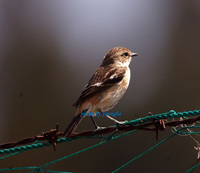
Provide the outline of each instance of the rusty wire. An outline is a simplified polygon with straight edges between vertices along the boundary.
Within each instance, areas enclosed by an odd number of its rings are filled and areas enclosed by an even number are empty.
[[[152,117],[152,122],[143,123],[138,125],[122,125],[106,127],[97,131],[91,130],[89,130],[81,132],[74,132],[68,137],[70,138],[85,137],[89,137],[93,136],[106,134],[117,131],[131,131],[136,129],[138,130],[142,130],[155,131],[156,133],[156,139],[158,139],[158,131],[162,131],[165,130],[165,126],[171,126],[169,127],[176,126],[182,124],[192,124],[197,121],[200,120],[200,116],[197,117],[177,120],[167,121],[162,120],[164,119],[156,120]],[[35,136],[31,137],[27,137],[21,140],[13,142],[11,142],[0,144],[0,149],[6,149],[15,147],[21,145],[30,144],[38,140],[41,141],[48,141],[53,147],[55,151],[57,140],[58,138],[63,137],[63,132],[59,132],[58,129],[58,124],[57,124],[55,129],[51,129],[50,131],[44,132],[40,135]]]

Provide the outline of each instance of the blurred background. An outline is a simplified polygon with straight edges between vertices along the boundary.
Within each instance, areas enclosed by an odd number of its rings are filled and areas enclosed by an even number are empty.
[[[94,1],[90,0],[81,1],[75,0],[62,0],[58,1],[44,0],[25,1],[25,0],[12,1],[0,0],[0,7],[0,143],[18,140],[30,136],[36,135],[55,127],[56,123],[60,123],[60,131],[63,131],[71,120],[75,112],[72,105],[78,97],[83,88],[102,61],[104,55],[112,48],[118,46],[124,46],[140,55],[133,59],[130,66],[132,75],[129,88],[120,102],[110,111],[114,112],[118,111],[122,113],[118,120],[129,120],[146,116],[150,110],[154,114],[171,111],[183,111],[200,109],[200,13],[200,1],[176,0],[161,1],[155,0],[122,0],[114,1],[98,0]],[[160,132],[159,141],[156,141],[155,133],[151,132],[141,131],[106,144],[46,168],[59,171],[86,172],[111,172],[144,151],[171,134],[170,128],[165,132]],[[121,172],[172,172],[181,173],[190,168],[197,158],[197,151],[193,148],[197,144],[189,137],[181,137],[177,136],[123,169]],[[99,142],[101,141],[97,139],[88,139],[59,145],[56,152],[50,147],[23,153],[1,161],[0,168],[30,166],[39,166]],[[81,123],[77,131],[92,129],[93,125],[87,116]],[[100,126],[114,125],[111,121],[105,118],[95,118]]]

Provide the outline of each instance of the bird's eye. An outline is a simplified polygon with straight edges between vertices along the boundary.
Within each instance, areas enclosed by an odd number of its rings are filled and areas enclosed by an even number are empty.
[[[125,52],[123,55],[127,57],[129,55],[128,52]]]

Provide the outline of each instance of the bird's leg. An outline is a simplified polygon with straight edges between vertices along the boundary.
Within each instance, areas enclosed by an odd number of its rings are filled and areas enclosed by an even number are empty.
[[[119,121],[108,115],[106,115],[106,117],[113,121],[117,124],[122,125],[127,122],[129,122],[127,120],[123,121]]]
[[[93,124],[94,124],[95,128],[96,129],[100,128],[99,127],[93,117],[94,116],[90,116]]]
[[[119,125],[123,125],[124,123],[129,122],[127,120],[123,121],[119,121],[108,115],[105,116],[116,123],[116,131],[120,130],[118,129],[119,127]]]
[[[96,121],[94,120],[93,116],[90,116],[93,123],[95,127],[95,131],[101,130],[102,129],[106,127],[101,127],[97,125]]]

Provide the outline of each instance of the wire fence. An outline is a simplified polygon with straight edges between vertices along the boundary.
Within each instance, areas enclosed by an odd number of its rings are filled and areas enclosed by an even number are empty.
[[[5,143],[0,145],[0,155],[2,155],[1,160],[13,157],[25,151],[34,150],[52,145],[55,150],[58,143],[59,144],[88,138],[92,138],[103,139],[101,142],[81,150],[58,159],[37,167],[33,166],[23,167],[1,168],[0,171],[8,171],[27,170],[31,173],[35,172],[39,172],[64,173],[63,171],[59,171],[44,169],[47,167],[74,156],[105,144],[112,140],[120,139],[124,136],[126,136],[136,132],[139,130],[148,130],[156,132],[156,138],[158,138],[158,132],[165,130],[167,126],[170,126],[172,131],[172,135],[166,138],[142,153],[117,168],[112,172],[114,173],[118,172],[138,159],[142,157],[160,145],[174,137],[178,135],[183,136],[187,135],[191,137],[195,141],[197,145],[196,149],[198,153],[197,162],[188,170],[185,171],[188,173],[195,170],[194,169],[200,165],[199,158],[200,160],[200,145],[198,141],[194,135],[198,136],[200,132],[193,130],[200,128],[198,121],[200,118],[200,110],[193,110],[195,111],[179,112],[171,111],[169,112],[155,115],[149,114],[150,115],[145,117],[132,120],[127,122],[122,125],[117,125],[104,128],[97,131],[90,130],[78,133],[73,132],[69,138],[63,137],[63,132],[58,132],[58,124],[56,128],[37,136],[25,138],[16,142],[11,142]],[[110,134],[106,137],[103,137],[102,134]],[[123,134],[119,134],[120,131]]]

